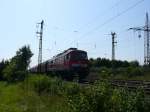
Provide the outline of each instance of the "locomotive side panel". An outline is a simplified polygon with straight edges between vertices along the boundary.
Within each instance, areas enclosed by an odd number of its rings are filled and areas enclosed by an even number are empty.
[[[72,77],[71,73],[75,74],[78,73],[79,77],[80,77],[84,78],[83,77],[87,76],[89,70],[88,65],[88,61],[87,52],[81,50],[73,49],[69,49],[64,52],[60,54],[59,54],[51,59],[46,61],[41,64],[40,63],[41,70],[39,70],[43,73],[51,72],[55,72],[59,73],[57,72],[63,73],[68,76]],[[38,72],[38,66],[34,67],[29,70],[32,72]]]

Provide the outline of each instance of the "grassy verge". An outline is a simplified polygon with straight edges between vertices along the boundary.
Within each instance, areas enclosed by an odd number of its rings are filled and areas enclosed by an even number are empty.
[[[40,96],[39,94],[33,87],[33,85],[30,85],[32,81],[29,78],[29,83],[24,82],[12,84],[8,84],[5,82],[0,82],[0,112],[37,112],[63,112],[67,111],[67,109],[65,103],[65,98],[62,96],[56,94],[52,94],[44,92],[41,92]]]
[[[127,88],[112,88],[112,87],[107,80],[103,82],[95,82],[93,85],[81,86],[79,84],[68,82],[63,81],[57,78],[51,78],[47,76],[43,75],[30,75],[25,81],[18,83],[12,83],[0,82],[0,112],[149,112],[150,110],[150,103],[148,99],[147,101],[147,97],[142,89],[137,89],[136,92],[128,91]]]

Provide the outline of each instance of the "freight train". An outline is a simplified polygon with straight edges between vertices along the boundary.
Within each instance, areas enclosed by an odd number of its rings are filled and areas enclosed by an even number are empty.
[[[81,80],[83,79],[88,75],[89,71],[89,63],[87,55],[87,52],[82,50],[78,50],[77,48],[70,48],[61,53],[53,57],[53,58],[46,61],[30,69],[30,72],[36,73],[40,72],[41,73],[52,73],[61,76],[63,78],[65,78],[69,80],[74,80],[72,79],[76,76],[78,76],[79,80]]]

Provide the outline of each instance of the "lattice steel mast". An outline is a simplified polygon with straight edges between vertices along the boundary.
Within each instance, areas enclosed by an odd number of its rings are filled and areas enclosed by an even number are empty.
[[[146,20],[144,28],[144,62],[147,66],[148,65],[150,64],[150,36],[149,38],[150,28],[149,30],[150,26],[149,28],[149,22],[148,13],[146,13]]]
[[[42,58],[42,43],[43,33],[43,29],[44,21],[42,19],[41,23],[38,23],[39,26],[40,24],[40,31],[38,31],[36,32],[38,37],[39,37],[39,48],[38,61],[38,71],[41,72],[41,68]]]
[[[144,31],[144,64],[146,65],[150,65],[150,26],[149,22],[148,13],[146,13],[146,19],[145,26],[143,27],[137,27],[129,28],[129,30],[140,31]]]
[[[118,42],[115,41],[116,35],[116,33],[115,32],[111,32],[112,38],[112,60],[115,60],[115,44]]]

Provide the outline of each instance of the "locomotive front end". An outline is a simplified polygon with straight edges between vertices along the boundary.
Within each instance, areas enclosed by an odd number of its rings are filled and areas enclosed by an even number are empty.
[[[81,78],[82,76],[82,78],[87,76],[89,72],[89,63],[87,55],[87,52],[79,50],[74,51],[70,52],[70,62],[69,63],[71,71],[75,72],[73,73],[78,73]]]

